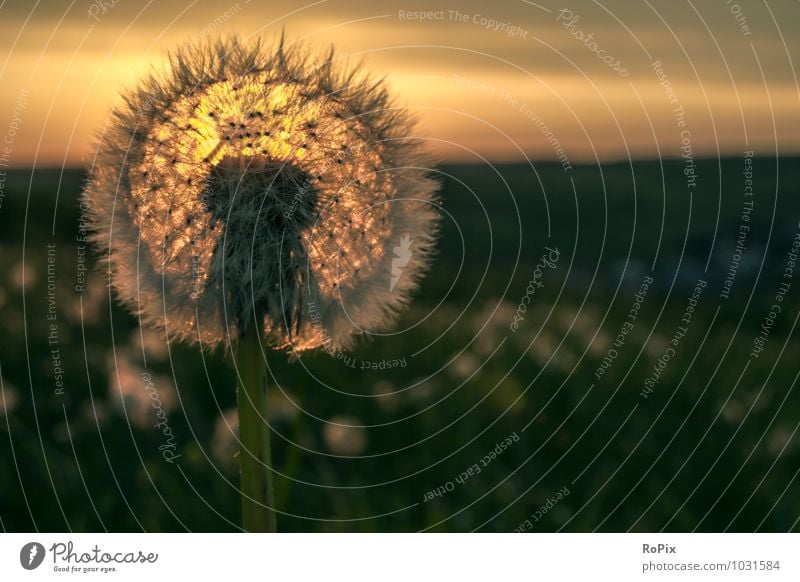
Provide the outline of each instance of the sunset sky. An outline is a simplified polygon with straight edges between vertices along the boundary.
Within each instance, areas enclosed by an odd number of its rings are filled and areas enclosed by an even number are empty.
[[[5,139],[8,166],[79,166],[91,162],[93,137],[103,126],[120,93],[153,67],[164,66],[166,52],[189,39],[225,34],[274,38],[284,28],[289,42],[300,39],[323,49],[333,42],[340,56],[362,61],[389,82],[401,103],[418,112],[419,129],[442,161],[557,159],[559,147],[570,163],[663,156],[677,158],[688,141],[695,156],[738,155],[751,148],[761,155],[800,153],[800,94],[795,66],[800,66],[800,5],[797,1],[651,0],[532,2],[524,0],[440,2],[370,1],[267,2],[88,0],[0,0],[0,132]],[[430,11],[423,19],[413,12]]]

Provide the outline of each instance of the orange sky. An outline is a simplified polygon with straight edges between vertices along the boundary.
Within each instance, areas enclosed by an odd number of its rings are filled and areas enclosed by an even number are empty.
[[[92,136],[104,123],[120,92],[154,66],[163,66],[165,52],[188,39],[227,33],[272,37],[285,27],[288,40],[300,38],[322,48],[333,42],[341,54],[364,60],[371,70],[386,76],[401,102],[419,113],[420,129],[442,160],[476,161],[481,160],[555,159],[561,149],[567,162],[680,155],[683,130],[695,155],[738,154],[750,148],[763,155],[800,152],[800,94],[793,66],[800,65],[800,3],[784,1],[639,0],[538,2],[524,0],[441,2],[319,1],[311,3],[247,0],[237,2],[98,0],[0,0],[0,141],[0,162],[11,166],[82,165],[92,158]],[[682,107],[685,129],[678,126],[675,109]],[[414,12],[431,11],[423,19]]]

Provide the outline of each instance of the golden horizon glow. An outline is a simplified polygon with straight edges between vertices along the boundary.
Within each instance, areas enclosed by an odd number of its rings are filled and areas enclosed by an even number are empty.
[[[386,77],[400,104],[410,107],[420,120],[420,134],[429,138],[428,146],[442,161],[518,161],[526,159],[555,160],[560,147],[571,162],[680,155],[681,138],[668,97],[651,64],[660,60],[690,124],[694,155],[740,154],[746,148],[763,153],[800,153],[800,93],[789,59],[798,53],[798,32],[775,24],[790,22],[800,9],[773,2],[769,8],[748,7],[747,34],[725,5],[690,8],[654,2],[655,8],[616,1],[604,3],[606,11],[585,0],[574,2],[571,10],[581,18],[570,27],[558,19],[560,6],[538,3],[551,12],[523,4],[489,8],[478,2],[464,2],[458,13],[468,15],[466,21],[451,18],[445,6],[442,21],[410,21],[399,14],[424,8],[393,2],[324,2],[304,7],[282,1],[265,6],[243,0],[239,2],[165,3],[147,9],[122,2],[103,10],[61,2],[48,3],[47,10],[11,3],[0,9],[7,33],[1,41],[7,57],[0,65],[0,134],[13,122],[17,126],[6,166],[91,166],[95,142],[123,91],[151,70],[165,67],[166,52],[190,38],[232,33],[273,38],[285,27],[287,39],[300,39],[322,48],[333,43],[342,58],[365,61],[369,69]],[[630,76],[619,76],[574,35],[591,32],[596,45],[623,62]],[[480,23],[487,18],[519,27],[528,37],[510,36]]]

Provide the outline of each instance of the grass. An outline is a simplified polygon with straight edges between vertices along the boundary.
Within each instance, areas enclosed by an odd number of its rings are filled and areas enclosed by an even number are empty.
[[[439,259],[397,329],[419,324],[412,331],[365,342],[341,359],[320,352],[293,363],[278,355],[269,361],[270,412],[280,527],[285,531],[511,531],[528,521],[531,531],[797,530],[800,502],[796,477],[800,459],[795,430],[800,413],[795,366],[798,281],[794,281],[760,357],[748,357],[778,288],[800,215],[797,159],[755,159],[756,198],[747,243],[729,299],[719,298],[735,245],[742,212],[742,160],[700,161],[698,189],[688,192],[679,161],[576,167],[566,176],[559,165],[443,166],[445,220]],[[204,355],[138,332],[135,320],[112,301],[92,254],[87,291],[75,293],[81,171],[10,172],[0,213],[0,271],[3,275],[0,365],[7,413],[0,420],[0,519],[5,530],[230,531],[238,521],[236,450],[221,413],[235,409],[235,378],[219,353]],[[680,323],[698,278],[708,282],[687,331],[648,399],[640,392]],[[643,277],[650,272],[654,280],[630,334],[605,375],[594,376],[624,322]],[[545,245],[559,247],[559,264],[545,274],[516,333],[509,328]],[[150,373],[173,438],[166,436],[141,378]],[[56,394],[53,348],[63,369],[64,395]],[[542,514],[541,508],[565,486],[570,492]],[[519,439],[492,456],[497,445],[515,433]],[[49,282],[47,245],[56,245]],[[47,342],[55,321],[58,341]],[[166,461],[170,442],[178,458]],[[52,304],[57,320],[47,319]]]

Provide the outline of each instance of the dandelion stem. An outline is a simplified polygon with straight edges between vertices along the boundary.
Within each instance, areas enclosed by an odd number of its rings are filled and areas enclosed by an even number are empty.
[[[236,352],[236,368],[238,372],[239,386],[237,394],[239,417],[240,445],[240,463],[242,502],[242,526],[245,531],[256,532],[276,532],[276,521],[270,443],[270,428],[267,421],[266,368],[258,326],[250,324],[249,328],[239,340]]]

